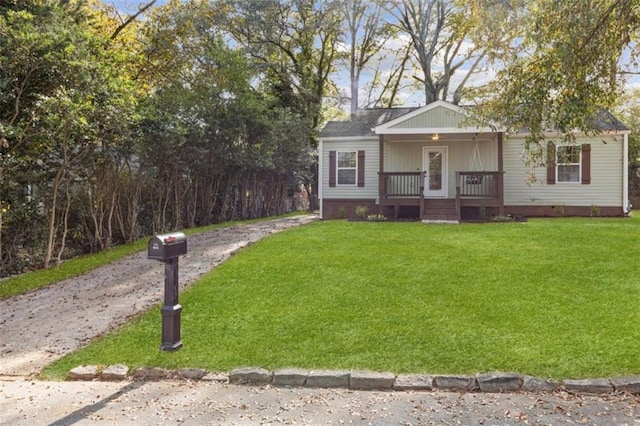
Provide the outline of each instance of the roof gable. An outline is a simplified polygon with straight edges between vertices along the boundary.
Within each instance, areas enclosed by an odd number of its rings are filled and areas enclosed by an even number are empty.
[[[431,132],[450,133],[488,131],[492,131],[490,128],[471,126],[466,122],[469,117],[464,108],[449,103],[445,101],[437,101],[375,127],[375,134],[427,133]]]
[[[447,128],[460,127],[461,124],[465,117],[459,113],[443,107],[439,107],[426,111],[424,111],[410,118],[401,121],[394,125],[388,127],[392,129],[407,128],[427,128],[442,127]]]

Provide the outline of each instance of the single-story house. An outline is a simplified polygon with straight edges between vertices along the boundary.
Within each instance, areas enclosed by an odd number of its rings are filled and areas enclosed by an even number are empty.
[[[319,136],[319,197],[321,218],[354,217],[356,209],[390,217],[418,218],[425,221],[452,221],[480,219],[490,215],[559,216],[624,216],[629,213],[627,161],[629,130],[608,112],[603,112],[596,120],[600,133],[596,135],[576,134],[575,144],[564,144],[550,131],[546,151],[546,167],[533,170],[535,181],[531,181],[532,170],[525,162],[525,133],[508,133],[493,126],[485,127],[468,124],[468,109],[441,100],[422,107],[362,110],[348,121],[331,121],[326,124]]]

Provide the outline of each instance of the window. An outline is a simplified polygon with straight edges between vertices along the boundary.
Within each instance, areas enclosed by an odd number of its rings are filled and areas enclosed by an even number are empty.
[[[559,145],[556,149],[556,154],[557,158],[556,162],[557,166],[557,182],[562,182],[581,183],[581,147],[573,145]]]
[[[336,169],[337,175],[337,185],[356,185],[357,169],[357,152],[353,151],[354,152],[337,152],[337,165]]]
[[[329,153],[329,159],[328,163],[329,167],[329,187],[344,186],[352,186],[365,187],[365,150],[353,151],[345,151],[341,152],[332,150]]]
[[[547,184],[566,183],[579,183],[586,185],[591,184],[591,144],[573,145],[557,145],[553,141],[549,141],[547,147]]]

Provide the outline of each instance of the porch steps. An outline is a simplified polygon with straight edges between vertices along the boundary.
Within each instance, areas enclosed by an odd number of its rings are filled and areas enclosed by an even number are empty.
[[[457,220],[432,220],[428,219],[430,220],[422,220],[421,222],[424,224],[457,224],[461,223]]]
[[[459,219],[454,199],[425,199],[422,220],[444,222],[457,222]]]

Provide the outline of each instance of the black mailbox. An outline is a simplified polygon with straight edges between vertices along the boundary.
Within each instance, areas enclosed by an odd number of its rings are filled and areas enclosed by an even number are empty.
[[[187,253],[187,241],[184,234],[178,232],[169,234],[157,235],[149,240],[148,245],[148,258],[163,261],[165,266],[164,293],[164,305],[161,310],[162,320],[162,343],[160,349],[164,351],[173,351],[181,348],[183,344],[180,335],[180,321],[182,307],[178,302],[179,285],[178,274],[178,268],[179,256]]]
[[[149,240],[148,245],[148,258],[163,261],[176,258],[187,253],[187,242],[185,234],[178,232],[169,234],[157,235]]]

